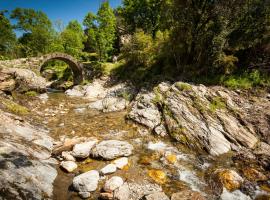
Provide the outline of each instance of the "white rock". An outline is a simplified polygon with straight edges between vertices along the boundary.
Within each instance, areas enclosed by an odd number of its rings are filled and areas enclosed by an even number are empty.
[[[115,176],[106,181],[104,187],[103,186],[104,191],[108,192],[112,192],[124,184],[124,182],[122,178],[117,176]]]
[[[81,192],[92,192],[96,190],[98,186],[98,182],[100,178],[99,176],[99,172],[95,170],[92,170],[90,171],[77,176],[73,179],[73,186],[76,191]]]
[[[124,156],[128,156],[132,154],[133,146],[127,142],[123,141],[113,140],[106,140],[108,141],[103,141],[95,146],[91,151],[91,154],[95,157],[100,157],[107,160],[112,160],[116,158]]]
[[[116,172],[117,168],[115,164],[109,164],[100,170],[102,174],[107,175],[105,174],[110,174]]]
[[[68,172],[72,172],[78,167],[76,163],[72,161],[65,161],[61,162],[60,166]]]
[[[123,169],[127,164],[128,166],[128,158],[124,157],[117,159],[112,162],[116,165],[116,167],[119,169]]]
[[[74,161],[75,163],[76,159],[70,154],[72,153],[65,151],[64,152],[63,151],[61,155],[64,160],[69,161]]]
[[[127,183],[124,183],[124,184],[114,191],[114,199],[119,200],[130,200],[130,191]]]
[[[167,146],[165,143],[161,142],[153,143],[154,142],[149,142],[147,146],[147,149],[155,151],[162,151],[166,150]]]
[[[98,141],[96,139],[86,142],[78,144],[76,144],[73,148],[72,155],[77,158],[87,158],[90,154],[90,152],[93,147]]]
[[[79,196],[84,199],[86,199],[90,197],[91,196],[90,192],[79,192]]]

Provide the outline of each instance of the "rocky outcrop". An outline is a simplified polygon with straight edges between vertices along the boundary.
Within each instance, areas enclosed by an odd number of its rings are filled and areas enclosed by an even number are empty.
[[[71,89],[66,91],[67,96],[78,97],[82,97],[90,101],[89,106],[87,106],[91,109],[95,109],[104,112],[108,112],[121,111],[127,108],[133,95],[134,95],[134,89],[126,84],[117,84],[112,86],[108,86],[107,83],[109,80],[104,79],[106,80],[96,80],[92,83],[84,86],[76,86]]]
[[[0,110],[0,170],[0,191],[2,199],[51,199],[53,192],[53,183],[57,175],[57,171],[54,167],[55,161],[50,158],[53,145],[53,140],[48,135],[47,131],[31,125],[19,117],[4,112]]]
[[[244,148],[251,149],[255,149],[260,139],[269,142],[269,134],[266,134],[265,130],[270,128],[269,120],[270,112],[270,102],[265,98],[244,96],[234,91],[221,87],[208,87],[201,85],[193,85],[181,82],[178,82],[172,85],[166,83],[162,83],[155,88],[153,92],[143,91],[137,96],[131,107],[128,117],[132,120],[147,127],[154,132],[164,135],[166,131],[175,139],[189,147],[198,150],[205,150],[212,155],[220,155],[231,150],[239,150]],[[260,120],[253,120],[253,114],[260,115]]]
[[[20,92],[33,91],[42,92],[46,90],[46,81],[43,77],[39,76],[38,76],[32,71],[27,69],[13,68],[3,68],[0,72],[1,77],[0,80],[0,90],[10,92],[14,90],[16,90]]]

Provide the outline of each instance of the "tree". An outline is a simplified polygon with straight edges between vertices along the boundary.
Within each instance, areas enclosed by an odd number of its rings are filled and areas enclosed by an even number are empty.
[[[127,25],[128,25],[131,32],[133,32],[137,29],[141,29],[145,32],[151,34],[154,38],[157,32],[160,28],[161,24],[160,24],[162,12],[162,5],[164,0],[123,0],[123,7],[119,9],[119,14],[123,16]]]
[[[23,45],[22,49],[26,57],[27,56],[34,56],[40,53],[44,54],[50,51],[50,44],[51,44],[53,40],[54,30],[53,30],[51,21],[49,19],[46,14],[40,11],[36,11],[32,9],[28,9],[16,8],[16,9],[12,11],[11,18],[16,20],[17,22],[14,28],[20,31],[23,31],[23,35],[19,38],[19,42]]]
[[[74,20],[70,22],[69,23],[65,29],[60,35],[60,37],[64,50],[64,52],[74,56],[77,57],[79,57],[82,53],[84,46],[83,44],[86,38],[85,37],[82,27],[79,23],[78,21]]]
[[[116,34],[116,19],[112,9],[110,6],[108,1],[104,1],[106,2],[103,2],[96,16],[92,13],[88,13],[84,20],[84,26],[87,28],[88,44],[92,46],[94,50],[98,53],[99,57],[99,60],[106,60],[112,54],[113,50],[113,45],[115,41],[116,37],[115,32]]]
[[[10,22],[5,16],[5,11],[0,11],[0,53],[5,56],[11,53],[16,43],[16,36],[12,29],[12,26]]]

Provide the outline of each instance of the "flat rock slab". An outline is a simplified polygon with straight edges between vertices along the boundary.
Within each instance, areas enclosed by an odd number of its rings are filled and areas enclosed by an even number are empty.
[[[133,146],[127,142],[123,141],[113,140],[106,140],[108,141],[103,141],[95,146],[91,151],[92,156],[95,157],[102,158],[106,160],[112,160],[119,157],[125,156],[129,156],[131,155],[133,150]]]

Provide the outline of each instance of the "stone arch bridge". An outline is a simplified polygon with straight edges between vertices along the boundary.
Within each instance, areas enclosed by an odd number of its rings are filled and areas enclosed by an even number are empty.
[[[75,85],[76,85],[80,84],[83,80],[83,64],[81,63],[73,57],[67,54],[63,53],[52,53],[50,54],[44,55],[39,57],[35,57],[25,58],[10,60],[0,61],[0,68],[3,67],[22,68],[29,69],[39,74],[43,66],[48,62],[52,60],[60,60],[68,64],[71,69],[73,73],[73,81]]]

